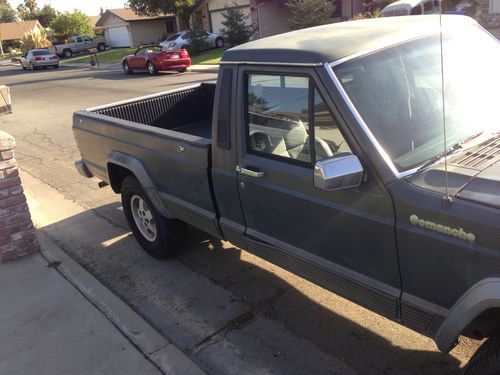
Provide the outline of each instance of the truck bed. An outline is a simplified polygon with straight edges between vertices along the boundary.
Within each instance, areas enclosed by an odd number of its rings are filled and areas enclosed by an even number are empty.
[[[162,94],[119,103],[109,106],[95,108],[88,111],[98,114],[151,126],[158,128],[165,129],[211,139],[211,123],[215,88],[215,84],[209,84],[203,83],[194,87]]]
[[[210,233],[217,234],[216,211],[211,192],[212,188],[210,166],[212,111],[216,84],[203,84],[186,88],[130,100],[76,112],[74,116],[73,125],[74,133],[82,155],[82,160],[91,175],[109,183],[110,168],[114,168],[113,160],[116,156],[132,158],[141,165],[154,184],[162,202],[172,216],[186,221]]]

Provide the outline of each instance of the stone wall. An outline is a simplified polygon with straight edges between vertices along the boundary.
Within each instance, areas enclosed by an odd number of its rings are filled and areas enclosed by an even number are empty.
[[[19,176],[16,160],[14,156],[15,141],[13,137],[4,132],[0,131],[0,263],[28,254],[35,252],[39,250],[39,243],[32,223],[30,214]]]

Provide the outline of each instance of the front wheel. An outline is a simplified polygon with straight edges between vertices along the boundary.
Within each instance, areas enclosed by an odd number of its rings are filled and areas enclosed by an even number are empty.
[[[121,191],[122,204],[127,221],[136,239],[144,250],[150,255],[156,258],[161,259],[165,258],[183,248],[185,242],[186,232],[186,224],[179,220],[165,218],[157,211],[137,179],[133,176],[129,176],[123,180]]]
[[[106,48],[104,43],[100,43],[100,45],[99,43],[97,47],[98,51],[100,51],[101,52],[105,50]]]
[[[71,50],[69,49],[67,49],[63,51],[63,55],[65,58],[69,58],[72,57],[73,54]]]
[[[54,65],[54,67],[53,65],[54,69],[58,69],[59,67],[59,65]]]
[[[151,61],[148,61],[147,64],[147,69],[150,75],[156,75],[158,72],[157,68],[154,65]]]
[[[464,375],[493,375],[500,374],[500,336],[494,336],[486,340],[479,348],[469,361],[464,371]]]
[[[183,68],[178,69],[179,74],[180,73],[182,73],[186,72],[187,68],[185,67]]]
[[[127,62],[124,62],[122,65],[124,73],[129,74],[131,74],[133,72],[130,68]]]

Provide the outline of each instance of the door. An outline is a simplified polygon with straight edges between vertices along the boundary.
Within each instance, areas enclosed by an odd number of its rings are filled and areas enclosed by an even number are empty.
[[[313,169],[316,161],[352,153],[351,140],[345,137],[332,103],[314,71],[293,70],[283,75],[283,68],[262,70],[240,69],[240,102],[245,103],[236,129],[245,129],[239,136],[237,176],[241,203],[245,221],[248,249],[263,257],[280,262],[293,271],[331,290],[389,317],[396,317],[401,289],[396,249],[392,200],[386,190],[380,187],[370,175],[365,176],[364,182],[358,187],[334,191],[326,191],[314,188]]]
[[[126,26],[121,26],[119,27],[107,28],[107,35],[108,43],[112,48],[123,47],[130,47],[131,45],[129,36],[128,27]]]
[[[87,36],[84,36],[82,37],[83,41],[82,52],[89,52],[87,51],[91,48],[95,48],[96,46],[96,44],[93,39]]]
[[[146,57],[148,52],[147,48],[141,48],[136,51],[134,55],[128,58],[128,63],[130,68],[141,69],[145,69],[146,67]]]
[[[76,47],[74,52],[84,52],[85,50],[83,41],[82,37],[76,37],[75,39],[75,43]]]

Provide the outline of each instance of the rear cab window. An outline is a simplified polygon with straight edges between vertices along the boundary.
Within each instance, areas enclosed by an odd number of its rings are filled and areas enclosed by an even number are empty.
[[[266,74],[247,74],[246,106],[247,140],[247,152],[269,158],[310,167],[316,161],[351,151],[340,131],[338,125],[309,76]]]

